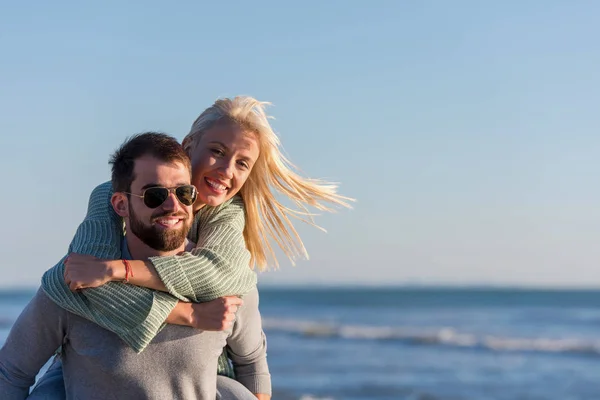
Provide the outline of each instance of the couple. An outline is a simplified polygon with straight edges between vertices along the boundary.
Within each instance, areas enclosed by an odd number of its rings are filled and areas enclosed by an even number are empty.
[[[270,397],[270,378],[266,361],[266,346],[260,323],[256,277],[251,268],[256,264],[262,269],[274,258],[269,240],[274,240],[290,258],[306,252],[288,217],[308,217],[307,204],[327,211],[324,201],[346,206],[349,199],[336,194],[335,186],[298,176],[281,153],[278,139],[269,125],[263,104],[249,97],[219,100],[199,116],[183,143],[183,149],[191,161],[191,177],[184,161],[162,160],[155,145],[138,153],[136,157],[119,161],[119,151],[114,155],[112,185],[102,184],[92,192],[87,216],[79,228],[69,250],[71,254],[44,275],[41,289],[19,318],[0,353],[0,393],[3,398],[25,398],[37,372],[56,348],[61,347],[66,398],[216,398],[215,375],[219,372],[218,387],[221,398]],[[304,211],[296,211],[286,207],[275,198],[273,190],[285,195]],[[187,231],[187,215],[194,214],[187,245],[178,233]],[[120,148],[137,147],[138,136]],[[123,217],[127,234],[123,238]]]

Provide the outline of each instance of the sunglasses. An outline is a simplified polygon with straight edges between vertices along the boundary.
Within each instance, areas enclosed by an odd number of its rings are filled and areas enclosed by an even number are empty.
[[[180,203],[186,206],[190,206],[193,205],[197,197],[197,190],[195,186],[191,185],[183,185],[175,188],[155,187],[151,187],[144,190],[141,195],[134,194],[129,192],[122,192],[130,195],[142,198],[144,203],[148,208],[153,209],[162,205],[168,198],[171,192],[175,193],[176,196]]]

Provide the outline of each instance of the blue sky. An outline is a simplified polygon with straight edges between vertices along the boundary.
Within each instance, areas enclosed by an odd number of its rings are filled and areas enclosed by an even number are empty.
[[[0,15],[0,147],[3,152],[0,163],[5,178],[0,203],[3,212],[1,286],[37,285],[41,274],[63,255],[85,213],[88,194],[95,185],[109,179],[108,156],[128,135],[147,130],[161,130],[183,139],[195,117],[218,97],[246,94],[275,103],[270,110],[289,156],[306,174],[342,182],[341,192],[359,199],[354,209],[318,219],[328,231],[327,235],[305,226],[300,228],[312,258],[293,267],[283,259],[281,270],[260,275],[263,284],[388,284],[423,283],[600,286],[600,247],[596,244],[600,231],[599,191],[600,61],[600,3],[592,1],[392,1],[266,2],[179,2],[175,5],[157,1],[103,2],[90,5],[77,2],[28,3],[6,2]]]

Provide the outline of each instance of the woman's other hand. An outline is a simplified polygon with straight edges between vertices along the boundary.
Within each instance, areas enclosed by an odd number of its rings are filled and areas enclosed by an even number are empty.
[[[93,256],[71,253],[65,261],[64,279],[71,291],[75,291],[81,289],[97,287],[114,280],[119,280],[117,269],[118,261],[99,259]],[[123,273],[126,266],[122,265]]]

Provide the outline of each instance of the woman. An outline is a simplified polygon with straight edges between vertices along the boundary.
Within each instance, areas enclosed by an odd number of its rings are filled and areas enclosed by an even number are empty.
[[[190,252],[177,256],[130,261],[133,274],[129,284],[108,281],[118,278],[124,267],[121,258],[122,223],[110,206],[111,187],[108,183],[99,186],[92,192],[87,216],[78,229],[69,250],[71,254],[65,271],[65,258],[43,276],[42,285],[46,293],[61,307],[93,321],[117,334],[136,351],[141,352],[166,322],[195,326],[193,322],[211,318],[193,304],[175,301],[208,302],[225,296],[242,295],[256,286],[256,276],[252,269],[256,264],[263,271],[269,262],[278,265],[269,241],[273,240],[293,262],[296,256],[307,256],[306,251],[289,217],[295,217],[314,225],[307,206],[330,212],[325,203],[347,206],[350,199],[336,194],[336,186],[325,182],[301,177],[281,152],[279,139],[270,126],[264,109],[267,104],[246,96],[219,100],[200,115],[182,142],[192,161],[192,181],[198,190],[198,199],[194,206],[195,220],[188,239],[197,244]],[[276,191],[290,199],[300,210],[293,210],[280,203],[275,197]],[[224,352],[218,369],[221,375],[232,375]],[[122,307],[125,298],[129,307]]]

